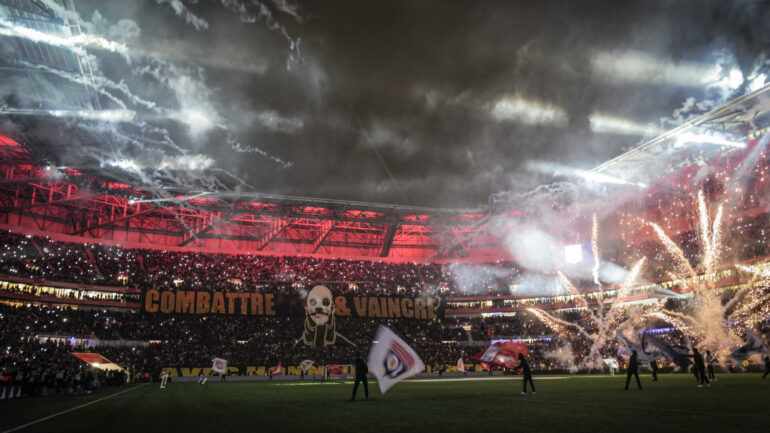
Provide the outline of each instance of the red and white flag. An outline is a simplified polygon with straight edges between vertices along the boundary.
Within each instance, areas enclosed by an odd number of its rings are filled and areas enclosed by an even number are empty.
[[[227,360],[215,357],[213,360],[212,371],[213,371],[220,374],[226,374],[227,372]]]
[[[462,356],[461,358],[458,359],[457,364],[457,368],[459,372],[465,372],[465,368]]]
[[[380,389],[383,394],[392,386],[401,380],[415,375],[425,370],[424,364],[415,351],[387,327],[380,325],[369,353],[368,360],[369,370],[377,377]]]
[[[481,362],[481,365],[484,370],[490,371],[491,367],[488,363],[484,362]]]
[[[496,366],[510,369],[514,369],[518,367],[520,363],[517,355],[522,354],[526,357],[529,357],[530,353],[528,348],[524,343],[509,341],[493,343],[488,348],[474,356],[473,359],[477,361],[484,362],[492,366]]]
[[[326,369],[329,374],[340,374],[342,373],[342,369],[340,365],[336,364],[330,364],[326,366]]]
[[[276,375],[280,375],[282,374],[281,367],[281,361],[279,361],[276,367],[270,374],[271,376]]]

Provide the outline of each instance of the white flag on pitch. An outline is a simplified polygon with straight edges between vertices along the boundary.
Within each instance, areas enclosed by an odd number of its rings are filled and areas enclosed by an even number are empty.
[[[314,363],[314,361],[313,360],[305,359],[300,364],[301,370],[305,373],[307,373],[307,371]]]
[[[383,394],[393,385],[401,380],[415,375],[423,371],[425,366],[415,351],[387,327],[379,326],[375,339],[371,347],[368,358],[368,368],[377,377],[380,389]]]
[[[212,371],[213,371],[220,374],[226,374],[227,370],[227,360],[215,357],[213,360]]]

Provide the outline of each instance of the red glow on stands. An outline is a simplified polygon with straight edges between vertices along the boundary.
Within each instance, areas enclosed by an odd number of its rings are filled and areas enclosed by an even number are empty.
[[[201,197],[197,197],[187,200],[188,203],[199,206],[211,206],[216,204],[219,203],[219,200],[211,198]],[[188,197],[190,196],[184,196],[186,197],[184,198]]]
[[[108,182],[105,186],[109,189],[129,190],[133,190],[134,188],[133,186],[122,183],[116,182]]]
[[[348,218],[373,219],[380,218],[384,217],[384,214],[378,212],[364,211],[357,210],[355,211],[347,211],[342,214],[343,217]]]
[[[71,176],[82,176],[85,174],[80,171],[75,169],[64,167],[66,168],[61,169],[66,175]]]
[[[0,134],[0,146],[15,147],[21,147],[21,145],[14,140],[7,136],[2,134]]]

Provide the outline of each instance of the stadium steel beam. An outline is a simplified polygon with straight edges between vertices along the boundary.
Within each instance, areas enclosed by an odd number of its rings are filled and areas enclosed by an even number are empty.
[[[277,222],[271,229],[263,238],[261,245],[259,245],[257,249],[261,251],[281,233],[294,222],[297,218],[293,218],[289,219],[285,219]]]
[[[32,182],[43,182],[52,180],[49,178],[41,178],[37,177],[39,178],[25,178],[17,179],[1,180],[0,182],[0,186],[9,185],[20,184]]]
[[[462,240],[457,226],[453,225],[450,228],[457,242],[453,247],[457,247],[462,257],[468,257],[469,255],[465,244]]]
[[[77,236],[89,231],[110,226],[113,226],[121,222],[129,220],[133,218],[154,212],[160,210],[152,205],[150,208],[142,211],[136,212],[130,215],[126,215],[118,218],[113,218],[103,222],[90,226],[86,226],[85,228],[75,231],[70,234]]]
[[[389,255],[394,238],[399,225],[397,221],[392,220],[387,226],[387,230],[385,235],[380,253],[380,257],[386,257]]]
[[[605,171],[614,166],[633,158],[635,155],[643,152],[676,137],[676,136],[690,128],[697,127],[720,118],[730,113],[742,104],[756,97],[759,102],[759,96],[766,93],[770,92],[770,84],[769,84],[756,91],[736,98],[711,111],[700,116],[662,134],[661,135],[593,168],[588,172],[595,173],[600,173]]]
[[[78,201],[88,199],[99,196],[101,194],[77,194],[66,198],[45,202],[39,202],[21,206],[10,208],[6,208],[0,209],[0,212],[8,212],[25,210],[37,207],[51,205],[56,205],[60,204],[74,201]]]
[[[318,237],[314,242],[313,254],[315,254],[323,243],[327,237],[334,229],[338,221],[329,220],[325,220],[321,222],[322,227],[322,231]]]
[[[206,226],[195,232],[188,232],[188,237],[181,242],[178,246],[185,246],[197,239],[202,235],[207,233],[219,225],[226,222],[231,220],[233,217],[232,215],[224,216],[219,215],[211,223]]]

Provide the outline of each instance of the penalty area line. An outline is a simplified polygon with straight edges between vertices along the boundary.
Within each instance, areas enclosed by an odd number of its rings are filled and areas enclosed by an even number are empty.
[[[30,426],[47,420],[82,408],[99,402],[137,389],[142,388],[150,383],[146,383],[141,385],[125,390],[115,393],[106,396],[80,405],[33,421],[1,432],[2,433],[8,433],[12,432],[17,431]]]

